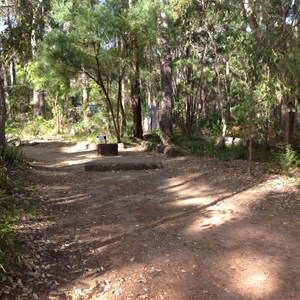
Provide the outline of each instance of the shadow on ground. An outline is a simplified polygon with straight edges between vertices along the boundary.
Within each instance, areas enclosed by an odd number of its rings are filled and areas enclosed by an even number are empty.
[[[40,157],[28,178],[38,186],[46,209],[44,218],[25,226],[22,231],[27,237],[27,244],[31,245],[33,255],[32,259],[36,267],[26,275],[24,281],[40,299],[234,299],[296,299],[300,297],[300,275],[299,206],[299,194],[289,186],[288,191],[286,186],[291,180],[284,181],[278,175],[267,176],[256,167],[256,177],[250,180],[246,175],[246,161],[217,162],[213,160],[189,158],[164,159],[160,156],[154,156],[138,153],[139,159],[163,160],[165,168],[161,170],[114,172],[85,172],[80,168],[56,164],[54,152],[59,151],[59,164],[64,158],[74,160],[84,154],[75,152],[66,155],[57,147],[52,148],[46,168],[40,161],[47,161]],[[114,159],[133,160],[137,157],[131,153]],[[45,147],[41,146],[35,150],[42,150],[47,157]]]

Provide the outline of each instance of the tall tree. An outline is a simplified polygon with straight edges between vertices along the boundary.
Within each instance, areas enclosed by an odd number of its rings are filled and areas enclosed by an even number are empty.
[[[5,97],[3,71],[3,64],[1,60],[0,61],[0,147],[5,145],[6,143],[5,127],[6,119],[6,106]],[[0,46],[1,48],[1,43]]]
[[[158,27],[158,43],[160,62],[161,89],[160,116],[160,128],[167,138],[170,138],[173,133],[173,128],[172,111],[173,105],[172,76],[172,61],[171,48],[169,40],[169,27],[167,15],[167,6],[166,1],[161,0],[159,4],[157,21]]]
[[[131,98],[131,102],[133,117],[133,128],[134,126],[133,133],[134,137],[139,138],[143,138],[142,117],[141,99],[140,76],[140,66],[141,54],[142,50],[139,44],[138,35],[135,28],[131,27],[131,31],[129,35],[130,49],[131,47],[130,56],[130,80]],[[128,5],[129,3],[129,13],[134,9],[133,5],[132,0],[129,0]]]

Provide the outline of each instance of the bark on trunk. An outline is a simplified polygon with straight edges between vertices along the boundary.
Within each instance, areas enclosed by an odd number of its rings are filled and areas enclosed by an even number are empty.
[[[161,105],[160,124],[160,128],[165,135],[169,138],[173,134],[172,113],[172,105],[173,107],[172,98],[172,59],[170,46],[168,40],[168,25],[166,13],[164,11],[160,11],[158,17],[158,22],[159,32],[158,43],[160,47],[160,62],[161,84],[162,91],[161,96]]]
[[[284,95],[282,100],[281,107],[281,117],[283,132],[283,141],[286,145],[287,144],[289,143],[290,133],[290,115],[286,97],[286,95]]]
[[[45,92],[41,90],[39,91],[34,90],[33,92],[34,104],[34,116],[42,116],[44,119],[45,115]]]
[[[231,107],[231,90],[230,73],[230,60],[228,56],[226,59],[226,118],[228,122],[230,121],[231,117],[230,109]]]
[[[131,103],[133,115],[133,121],[134,129],[133,133],[134,137],[139,138],[143,138],[142,117],[141,100],[140,91],[140,87],[139,72],[140,74],[139,65],[139,61],[138,57],[139,55],[138,51],[139,51],[136,39],[134,36],[131,40],[133,47],[132,54],[131,73],[132,71],[131,78]]]
[[[81,85],[82,91],[83,109],[83,122],[85,129],[88,125],[88,88],[89,80],[87,75],[83,70],[81,73]]]
[[[3,69],[2,63],[0,60],[0,147],[3,146],[5,146],[6,142],[5,130],[6,116],[6,111],[5,92],[4,86]]]

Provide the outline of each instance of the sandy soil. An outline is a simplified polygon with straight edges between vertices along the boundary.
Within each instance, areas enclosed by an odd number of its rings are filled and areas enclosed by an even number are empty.
[[[255,176],[249,180],[246,174],[246,162],[241,160],[218,162],[214,160],[188,157],[168,158],[158,154],[128,149],[121,151],[119,157],[98,157],[95,150],[86,148],[84,144],[75,146],[53,142],[24,147],[24,151],[31,160],[32,168],[27,178],[36,185],[42,198],[43,213],[36,220],[25,222],[19,229],[25,236],[32,255],[32,264],[15,287],[20,293],[11,298],[12,289],[2,293],[3,299],[165,299],[173,300],[196,299],[300,299],[300,198],[294,177],[267,173],[265,165],[259,164],[255,165]],[[163,162],[164,168],[159,170],[106,172],[84,172],[84,163],[92,161],[103,162]]]

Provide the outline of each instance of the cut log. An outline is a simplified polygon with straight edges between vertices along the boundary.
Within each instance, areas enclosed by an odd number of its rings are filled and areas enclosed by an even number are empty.
[[[134,171],[143,170],[148,170],[159,169],[163,168],[163,164],[160,162],[158,163],[93,163],[85,164],[85,171],[97,171],[101,172],[110,171],[121,171],[136,170]]]

